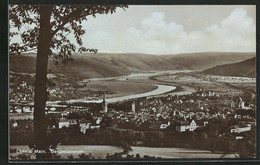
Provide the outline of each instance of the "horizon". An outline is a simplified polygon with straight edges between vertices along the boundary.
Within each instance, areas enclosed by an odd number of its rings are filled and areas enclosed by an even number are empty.
[[[71,54],[72,58],[74,55],[81,56],[82,56],[90,54],[96,55],[101,54],[99,55],[104,54],[113,54],[130,55],[139,55],[137,54],[141,55],[156,56],[171,56],[171,55],[173,56],[189,54],[197,54],[214,53],[223,53],[230,54],[234,53],[239,54],[256,54],[256,52],[220,52],[222,51],[216,52],[218,51],[212,52],[209,51],[205,52],[194,52],[186,53],[170,54],[154,54],[138,53],[133,53],[135,52],[129,53],[119,53],[115,52],[107,53],[103,52],[91,53],[87,52],[85,53],[81,53],[77,52]],[[26,53],[21,53],[20,57],[22,55],[31,55],[33,56],[38,54],[35,52],[28,52]]]

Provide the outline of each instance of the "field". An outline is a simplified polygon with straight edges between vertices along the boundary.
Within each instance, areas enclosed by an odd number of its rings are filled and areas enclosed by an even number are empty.
[[[82,86],[83,87],[76,89],[79,90],[86,90],[101,91],[105,91],[107,95],[108,98],[124,96],[143,93],[155,90],[156,89],[156,85],[167,85],[177,87],[174,91],[163,94],[157,95],[159,96],[163,96],[171,94],[183,95],[184,94],[189,94],[196,91],[197,90],[192,87],[187,86],[184,84],[179,84],[175,82],[166,82],[158,80],[154,77],[170,73],[174,74],[189,73],[194,71],[188,70],[184,70],[180,71],[178,70],[175,70],[171,71],[158,71],[143,73],[139,73],[133,74],[126,76],[114,77],[104,78],[100,78],[84,79],[79,82],[85,82],[86,85]]]
[[[86,86],[79,89],[77,90],[87,90],[100,91],[104,91],[107,93],[108,97],[115,97],[141,93],[151,91],[157,88],[153,85],[152,84],[136,83],[130,80],[129,81],[107,80],[92,80],[94,81],[90,81]]]
[[[244,77],[240,77],[224,76],[207,76],[208,79],[211,79],[218,82],[229,84],[235,87],[250,91],[251,92],[255,94],[256,90],[256,78]]]
[[[249,91],[253,93],[255,92],[256,84],[256,79],[254,78],[228,77],[230,76],[211,76],[204,74],[196,72],[192,72],[188,73],[184,73],[170,74],[153,77],[158,81],[168,83],[170,83],[182,86],[187,86],[189,87],[197,90],[201,88],[205,90],[214,90],[216,94],[222,95],[237,96],[242,95],[245,91]]]

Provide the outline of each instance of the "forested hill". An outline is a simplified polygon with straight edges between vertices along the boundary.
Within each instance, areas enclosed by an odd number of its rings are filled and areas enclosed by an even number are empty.
[[[153,71],[164,70],[169,70],[194,69],[198,69],[202,70],[213,67],[219,65],[230,63],[238,62],[254,57],[256,53],[192,53],[188,54],[168,55],[157,55],[135,54],[110,54],[102,53],[100,54],[77,54],[73,55],[74,60],[66,65],[59,65],[57,68],[50,59],[49,63],[49,69],[51,69],[57,73],[62,73],[66,74],[70,76],[74,76],[86,78],[99,77],[108,77],[119,76],[129,74],[135,72]],[[35,73],[35,68],[36,56],[32,54],[25,54],[21,55],[10,55],[10,71],[25,73]]]
[[[256,77],[256,58],[254,57],[249,59],[248,59],[241,62],[229,64],[221,65],[205,70],[204,73],[216,75],[230,76],[234,76],[251,77]]]

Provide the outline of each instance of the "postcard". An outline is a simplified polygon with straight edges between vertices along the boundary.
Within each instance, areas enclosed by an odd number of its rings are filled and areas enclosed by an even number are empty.
[[[256,158],[256,5],[250,5],[67,5],[17,5],[11,4],[9,8],[9,155],[9,161],[43,160],[152,160],[201,158],[205,159]]]

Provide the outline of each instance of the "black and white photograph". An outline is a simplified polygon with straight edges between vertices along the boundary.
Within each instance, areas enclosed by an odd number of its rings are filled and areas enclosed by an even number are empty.
[[[250,5],[106,5],[65,5],[9,4],[9,14],[9,117],[9,161],[38,160],[145,160],[186,159],[196,158],[207,159],[223,159],[256,158],[256,5]]]

